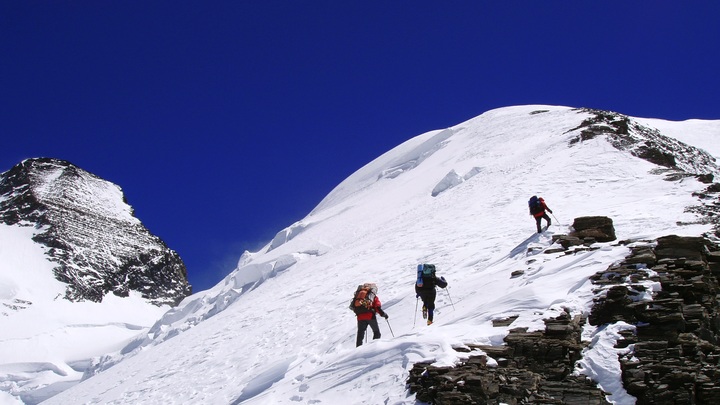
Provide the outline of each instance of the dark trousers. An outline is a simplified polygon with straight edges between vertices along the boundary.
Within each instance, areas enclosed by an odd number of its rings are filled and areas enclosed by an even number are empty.
[[[381,335],[378,324],[377,318],[374,316],[369,320],[358,320],[358,329],[356,341],[356,347],[363,345],[364,335],[369,325],[373,333],[373,339],[380,339]]]
[[[543,213],[543,215],[538,217],[535,217],[537,226],[537,232],[540,233],[541,233],[542,230],[541,225],[541,220],[544,219],[547,221],[547,226],[549,227],[551,224],[551,220],[547,213]]]
[[[434,317],[435,301],[437,293],[434,286],[432,289],[415,290],[419,293],[420,298],[423,302],[424,307],[427,309],[428,315],[428,320],[432,322]]]

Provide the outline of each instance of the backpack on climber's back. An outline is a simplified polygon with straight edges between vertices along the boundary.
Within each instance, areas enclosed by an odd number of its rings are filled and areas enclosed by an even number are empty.
[[[418,266],[416,286],[418,287],[422,287],[427,284],[435,280],[435,273],[436,269],[434,264],[419,264]]]
[[[350,303],[349,308],[357,315],[369,312],[372,312],[372,304],[377,294],[377,287],[375,283],[364,283],[357,288],[353,298]]]
[[[535,215],[538,214],[543,211],[542,204],[542,199],[537,197],[538,196],[533,196],[529,199],[528,203],[529,209],[531,215]]]

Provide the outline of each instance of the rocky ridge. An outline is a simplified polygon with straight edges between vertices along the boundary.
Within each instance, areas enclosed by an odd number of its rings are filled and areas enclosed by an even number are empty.
[[[717,280],[720,273],[720,247],[703,237],[680,237],[672,235],[653,241],[640,241],[631,243],[631,254],[621,263],[593,276],[593,283],[599,286],[597,298],[589,319],[591,325],[625,322],[635,327],[623,332],[624,338],[618,342],[618,347],[630,349],[620,360],[623,383],[628,393],[638,398],[636,404],[705,404],[720,403],[720,328],[720,285]],[[648,294],[647,282],[655,286],[650,299],[640,299]]]
[[[468,359],[453,367],[436,367],[428,363],[417,363],[410,372],[408,383],[410,391],[416,393],[416,400],[433,404],[597,404],[606,403],[604,393],[591,381],[583,376],[572,375],[574,363],[580,359],[584,345],[580,340],[583,318],[565,313],[553,319],[545,319],[545,331],[528,332],[526,328],[512,328],[504,340],[507,345],[497,346],[469,345],[455,349],[459,351],[481,350],[484,355],[470,355]],[[496,322],[493,326],[503,326],[504,322]]]
[[[698,223],[713,224],[715,236],[720,236],[720,183],[714,183],[714,178],[720,174],[720,169],[715,158],[703,150],[694,147],[662,134],[658,130],[641,124],[626,115],[602,110],[583,108],[576,111],[592,115],[570,132],[579,130],[579,134],[570,140],[570,146],[602,136],[606,137],[609,143],[619,150],[628,151],[633,155],[660,166],[652,172],[664,176],[669,181],[680,181],[690,176],[708,185],[705,190],[692,194],[700,200],[698,205],[688,207],[687,211],[698,215]]]
[[[437,367],[429,363],[416,363],[409,374],[408,387],[418,400],[433,404],[578,404],[606,404],[606,393],[599,389],[592,380],[575,372],[576,365],[588,343],[581,340],[582,330],[587,321],[585,314],[573,315],[567,310],[557,317],[544,320],[545,330],[529,332],[527,328],[514,328],[509,330],[502,346],[471,345],[455,348],[460,352],[481,351],[479,355],[470,354],[467,360],[459,362],[455,367]],[[597,249],[596,243],[616,240],[612,219],[605,217],[581,217],[574,220],[572,233],[568,235],[553,235],[553,246],[544,249],[544,254],[574,254],[586,250]],[[493,327],[511,326],[516,317],[493,321]],[[522,270],[511,273],[510,278],[521,276]]]
[[[662,167],[675,170],[670,177],[675,176],[689,175],[693,176],[706,175],[710,172],[718,173],[720,169],[716,163],[716,159],[708,153],[699,149],[662,134],[656,129],[645,126],[625,115],[608,111],[584,108],[577,110],[593,116],[583,121],[580,126],[569,131],[581,130],[579,134],[570,141],[570,145],[589,140],[599,136],[605,136],[610,144],[620,150],[629,152],[633,155]]]
[[[720,297],[720,246],[703,237],[680,237],[672,235],[652,241],[621,241],[615,245],[627,245],[631,251],[624,261],[592,276],[591,281],[596,286],[594,304],[589,316],[565,314],[545,320],[545,331],[527,332],[526,328],[510,329],[503,346],[467,346],[457,351],[481,350],[484,354],[471,356],[454,367],[436,367],[429,363],[415,363],[408,379],[408,387],[420,401],[436,404],[606,404],[605,394],[591,380],[574,371],[588,342],[581,341],[582,326],[586,323],[599,327],[620,322],[628,324],[616,346],[619,350],[623,386],[629,394],[637,398],[637,404],[701,404],[720,403]],[[563,252],[570,254],[596,248],[597,237],[611,232],[612,220],[604,217],[576,218],[572,235],[558,235],[553,240],[563,247],[544,250],[548,254]],[[514,318],[494,321],[493,326],[510,326]]]
[[[192,292],[188,283],[185,265],[177,253],[167,247],[161,239],[151,234],[134,215],[119,187],[79,168],[66,161],[47,158],[25,160],[0,176],[0,222],[8,225],[33,226],[38,230],[32,239],[47,247],[46,254],[51,261],[57,263],[54,272],[57,279],[67,284],[65,298],[72,301],[88,300],[100,302],[107,293],[111,292],[119,296],[127,296],[130,290],[136,291],[156,305],[176,304]]]

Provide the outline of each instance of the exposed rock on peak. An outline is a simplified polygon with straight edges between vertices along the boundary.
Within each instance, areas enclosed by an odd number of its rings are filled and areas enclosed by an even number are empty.
[[[0,176],[0,222],[10,225],[35,226],[38,230],[33,239],[49,248],[46,254],[58,266],[53,270],[57,279],[68,284],[65,297],[72,301],[89,300],[99,302],[109,292],[125,297],[131,289],[137,291],[157,305],[176,304],[192,291],[186,277],[186,268],[178,254],[167,247],[161,239],[151,234],[133,214],[132,208],[128,205],[120,188],[66,161],[48,158],[27,159]]]
[[[616,149],[629,151],[633,155],[663,167],[671,169],[676,169],[692,175],[706,175],[712,173],[718,173],[719,169],[716,163],[716,159],[706,152],[702,150],[661,134],[657,129],[645,126],[622,114],[606,111],[590,109],[579,110],[593,115],[571,131],[580,130],[579,135],[570,141],[571,145],[592,139],[603,134]]]

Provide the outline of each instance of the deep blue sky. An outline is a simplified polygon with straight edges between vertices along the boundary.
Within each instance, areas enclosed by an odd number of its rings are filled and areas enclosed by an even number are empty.
[[[29,157],[62,158],[121,186],[139,218],[185,260],[195,292],[210,287],[232,270],[244,249],[257,249],[278,231],[305,216],[339,182],[382,153],[419,133],[451,126],[497,107],[536,103],[607,109],[635,116],[681,120],[693,118],[720,119],[720,2],[634,1],[576,2],[554,1],[306,1],[246,0],[222,1],[68,1],[0,0],[0,172]]]

